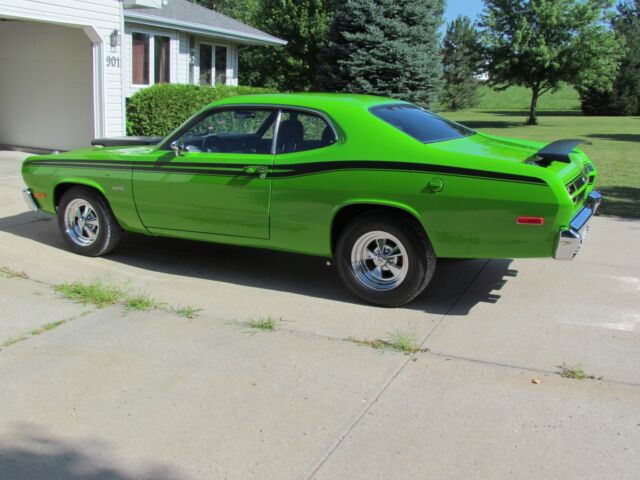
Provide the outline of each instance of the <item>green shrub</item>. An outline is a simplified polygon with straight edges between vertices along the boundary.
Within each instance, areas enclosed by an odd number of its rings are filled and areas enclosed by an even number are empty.
[[[128,135],[156,135],[163,136],[167,135],[191,116],[208,104],[219,99],[232,96],[262,93],[270,93],[274,91],[261,88],[240,86],[236,87],[228,86],[207,87],[179,84],[159,84],[140,90],[128,99],[126,110]]]

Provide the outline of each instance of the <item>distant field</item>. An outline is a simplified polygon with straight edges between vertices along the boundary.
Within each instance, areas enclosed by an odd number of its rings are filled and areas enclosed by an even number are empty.
[[[590,142],[579,147],[593,160],[601,175],[598,186],[604,195],[604,202],[601,212],[605,215],[640,218],[640,117],[586,117],[575,111],[561,111],[557,106],[547,113],[541,112],[538,126],[525,126],[524,122],[527,116],[527,110],[516,110],[510,111],[505,107],[492,107],[487,111],[473,110],[445,113],[441,113],[446,117],[486,133],[508,137],[538,140],[550,142],[557,139],[570,138],[584,139]],[[516,104],[515,99],[504,99],[502,104]],[[567,99],[570,95],[565,95],[561,98]]]
[[[501,92],[497,92],[486,86],[480,86],[480,93],[481,96],[479,105],[475,108],[482,110],[503,109],[508,110],[525,110],[529,109],[531,98],[531,91],[521,87],[513,87]],[[574,88],[570,86],[563,86],[558,92],[554,93],[550,92],[543,95],[539,100],[538,106],[539,110],[580,110],[579,96]]]

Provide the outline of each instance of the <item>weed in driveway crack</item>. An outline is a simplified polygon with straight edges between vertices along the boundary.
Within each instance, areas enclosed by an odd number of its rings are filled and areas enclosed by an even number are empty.
[[[65,319],[57,321],[48,322],[40,326],[35,328],[28,332],[16,337],[12,337],[6,340],[0,344],[0,349],[5,348],[20,342],[27,340],[32,337],[38,336],[45,332],[52,330],[64,324],[90,313],[89,311],[85,311],[75,316]]]
[[[266,317],[264,318],[260,318],[256,320],[251,320],[246,324],[250,327],[257,330],[273,331],[277,329],[277,326],[281,319],[277,319],[270,317]]]
[[[0,268],[0,275],[1,277],[10,278],[14,278],[27,279],[29,278],[27,274],[25,272],[21,271],[17,271],[5,266],[1,267]]]
[[[124,300],[124,307],[126,311],[147,311],[155,309],[161,309],[164,305],[158,302],[149,295],[147,294],[138,294],[136,295],[128,295]]]
[[[421,348],[416,334],[404,332],[398,330],[389,334],[389,339],[358,339],[353,337],[349,337],[344,340],[354,343],[358,345],[370,347],[379,350],[391,350],[401,352],[407,354],[427,352],[428,348]]]
[[[45,324],[30,331],[29,334],[31,336],[36,336],[47,331],[52,330],[57,327],[67,322],[67,320],[62,320],[58,321],[45,323]]]
[[[601,380],[604,378],[601,376],[596,378],[594,375],[589,375],[585,373],[581,366],[570,366],[565,363],[561,364],[563,365],[558,366],[559,370],[558,374],[564,378],[577,379],[575,380],[594,379]]]
[[[172,307],[172,311],[181,317],[190,319],[195,318],[202,309],[186,306],[183,307],[179,306],[177,307]]]
[[[98,278],[88,282],[79,281],[67,282],[53,286],[54,291],[66,298],[75,302],[87,305],[92,305],[98,308],[102,308],[113,305],[121,305],[125,312],[157,310],[166,310],[186,318],[194,318],[201,309],[190,307],[180,307],[176,308],[170,307],[165,303],[156,300],[149,293],[132,293],[129,289],[120,286],[110,279],[102,280]]]
[[[112,281],[96,280],[86,283],[78,281],[60,284],[53,287],[54,291],[71,300],[83,304],[91,304],[99,308],[101,308],[119,303],[126,298],[126,291],[117,286]]]

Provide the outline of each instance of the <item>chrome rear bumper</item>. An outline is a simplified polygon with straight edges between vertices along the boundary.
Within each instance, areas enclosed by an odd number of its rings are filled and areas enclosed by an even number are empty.
[[[37,211],[40,209],[39,208],[33,197],[31,191],[27,188],[22,191],[24,199],[29,209],[33,211]]]
[[[594,190],[589,195],[584,206],[572,219],[567,229],[563,229],[560,233],[554,257],[555,259],[564,260],[571,260],[576,256],[585,240],[588,230],[588,222],[598,209],[602,201],[602,197],[600,193]]]

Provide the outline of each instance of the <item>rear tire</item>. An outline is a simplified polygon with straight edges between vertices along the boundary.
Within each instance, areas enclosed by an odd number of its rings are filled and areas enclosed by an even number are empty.
[[[108,253],[116,247],[121,237],[122,231],[114,216],[108,203],[104,197],[93,189],[86,187],[78,186],[72,188],[65,192],[60,201],[57,213],[59,229],[63,237],[71,249],[76,253],[87,256],[100,256]]]
[[[335,262],[342,281],[355,295],[370,303],[387,307],[396,307],[406,304],[422,293],[433,277],[436,265],[436,255],[427,236],[420,226],[406,219],[373,212],[361,215],[347,225],[340,236],[336,247]]]

